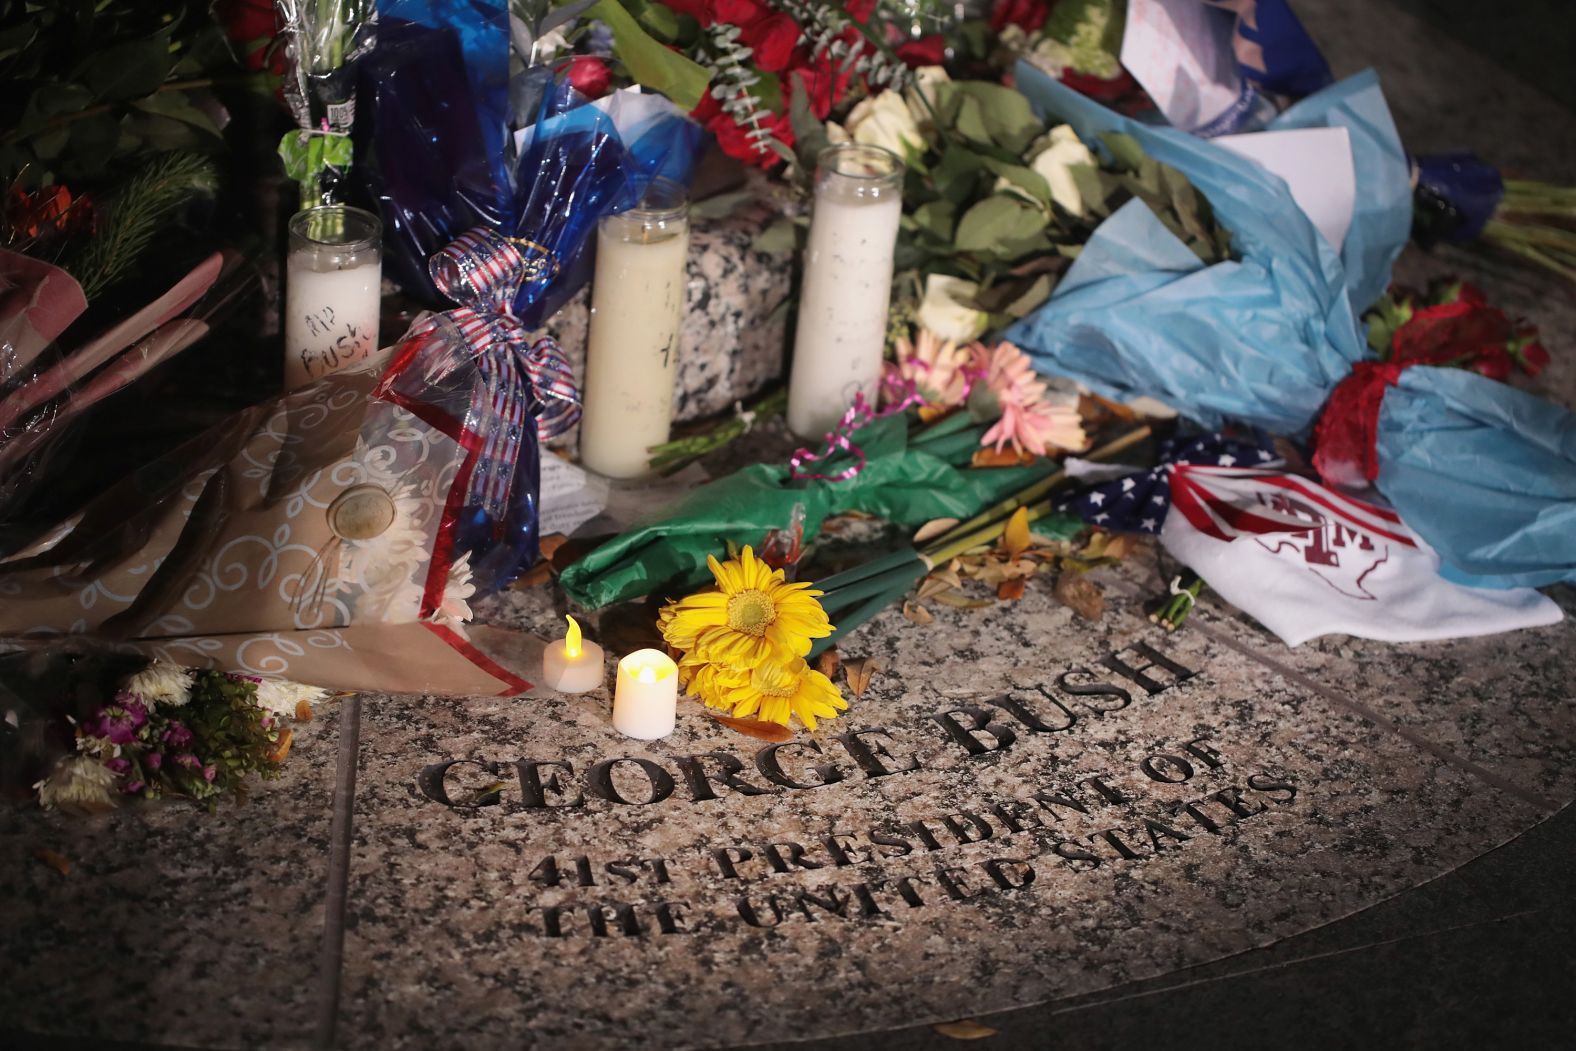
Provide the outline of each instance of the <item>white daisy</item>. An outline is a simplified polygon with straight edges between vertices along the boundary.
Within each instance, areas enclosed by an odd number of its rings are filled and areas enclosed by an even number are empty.
[[[294,718],[299,703],[304,701],[311,705],[318,704],[330,696],[328,690],[291,681],[264,678],[257,685],[257,701],[260,706],[281,717]]]
[[[138,672],[127,678],[123,684],[124,690],[139,695],[149,706],[180,707],[189,702],[193,676],[192,670],[173,663],[155,659]]]
[[[101,812],[113,808],[115,804],[113,789],[117,776],[97,759],[82,755],[62,757],[48,777],[34,785],[42,807],[47,810],[58,809],[69,813],[82,814]]]

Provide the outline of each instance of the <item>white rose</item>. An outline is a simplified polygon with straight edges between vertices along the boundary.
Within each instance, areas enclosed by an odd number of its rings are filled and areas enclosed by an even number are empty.
[[[1066,212],[1079,217],[1085,216],[1084,202],[1069,168],[1075,166],[1096,166],[1096,157],[1079,139],[1071,127],[1064,124],[1052,129],[1044,140],[1047,144],[1031,161],[1030,167],[1047,180],[1053,201]]]
[[[829,143],[835,145],[847,144],[853,141],[847,130],[840,124],[834,121],[826,121],[825,129]]]
[[[950,78],[943,66],[923,66],[914,70],[912,83],[906,94],[906,103],[915,122],[921,129],[930,127],[932,122],[932,112],[939,109],[939,89],[942,84],[950,83]]]
[[[845,127],[854,142],[882,147],[905,159],[922,151],[925,145],[923,136],[901,95],[894,90],[887,90],[861,101],[848,116]]]
[[[956,277],[933,274],[926,278],[924,297],[917,314],[919,324],[941,338],[963,344],[977,339],[984,333],[989,321],[988,314],[959,301],[972,298],[978,290],[978,284]]]

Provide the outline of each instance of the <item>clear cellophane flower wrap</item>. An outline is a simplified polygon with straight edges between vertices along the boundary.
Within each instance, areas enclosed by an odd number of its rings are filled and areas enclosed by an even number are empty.
[[[445,431],[443,407],[414,397],[400,403],[377,396],[379,374],[360,371],[338,374],[243,412],[131,475],[0,564],[0,644],[18,646],[91,635],[178,664],[211,666],[338,689],[457,694],[514,694],[526,690],[540,658],[541,642],[528,636],[469,623],[469,559],[454,552],[451,509],[462,504],[475,449],[463,430]]]

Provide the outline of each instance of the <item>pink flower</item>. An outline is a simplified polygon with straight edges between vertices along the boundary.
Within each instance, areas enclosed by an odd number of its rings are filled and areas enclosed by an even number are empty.
[[[1088,444],[1076,407],[1045,401],[1047,385],[1037,377],[1027,356],[1013,344],[1004,341],[992,349],[979,342],[972,346],[973,368],[980,374],[1001,408],[1001,418],[982,436],[981,445],[993,445],[998,452],[1010,444],[1017,452],[1045,456],[1053,449],[1080,450]]]
[[[916,339],[900,338],[895,345],[896,360],[888,366],[887,382],[883,385],[883,393],[889,402],[901,401],[911,391],[917,393],[929,406],[941,408],[961,406],[967,398],[973,381],[969,366],[971,358],[970,349],[958,347],[954,341],[945,340],[921,326]]]

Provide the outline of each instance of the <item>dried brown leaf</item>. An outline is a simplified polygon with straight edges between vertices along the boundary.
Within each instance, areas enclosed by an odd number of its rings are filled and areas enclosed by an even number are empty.
[[[1014,512],[1007,522],[1002,539],[1002,545],[1010,558],[1015,559],[1030,547],[1031,542],[1027,508],[1020,507]]]
[[[997,1035],[998,1030],[969,1019],[964,1019],[957,1021],[933,1024],[932,1029],[939,1034],[950,1039],[963,1040],[974,1040],[986,1038]]]
[[[293,730],[287,726],[281,732],[279,738],[274,747],[266,756],[269,761],[277,765],[285,760],[289,753],[293,740]]]
[[[849,659],[843,663],[846,681],[855,698],[861,698],[866,691],[874,674],[883,668],[879,662],[870,658]]]
[[[1009,467],[1026,465],[1034,462],[1035,458],[1033,454],[1022,452],[1009,448],[998,450],[991,448],[981,448],[974,453],[971,462],[972,466],[979,468]]]
[[[931,574],[921,581],[915,595],[916,601],[923,602],[953,588],[955,584],[951,583],[935,574]]]
[[[539,543],[541,559],[550,561],[554,555],[569,539],[563,534],[559,533],[551,533],[541,537]]]
[[[66,857],[56,851],[45,848],[35,848],[32,853],[35,859],[53,869],[62,877],[69,876],[72,870],[72,864]]]
[[[1063,572],[1058,578],[1054,592],[1056,598],[1074,611],[1078,615],[1090,621],[1098,621],[1103,617],[1104,603],[1103,592],[1083,574]]]
[[[310,722],[314,717],[314,712],[310,703],[304,699],[297,702],[295,710],[294,717],[297,722]]]
[[[817,659],[816,668],[829,679],[834,678],[841,663],[840,655],[834,646],[824,651]]]
[[[916,545],[921,544],[940,536],[959,524],[959,518],[944,517],[931,520],[923,524],[914,534],[913,541]]]
[[[1137,534],[1118,534],[1110,537],[1105,546],[1103,553],[1105,557],[1116,559],[1125,559],[1138,549],[1141,541]]]
[[[988,599],[973,598],[958,590],[952,589],[934,595],[935,601],[952,608],[963,609],[978,609],[993,606],[994,602]]]
[[[752,719],[744,719],[715,714],[710,717],[720,724],[739,733],[772,743],[781,743],[792,739],[792,732],[784,725]]]
[[[905,602],[902,609],[903,616],[911,622],[917,625],[927,625],[932,623],[934,619],[926,608],[911,600]]]
[[[528,589],[538,586],[551,580],[553,567],[549,561],[544,560],[535,565],[510,585],[510,589],[519,591]]]
[[[1023,597],[1027,581],[1022,577],[1015,577],[1004,581],[998,586],[997,593],[998,598],[1003,601],[1017,601]]]

